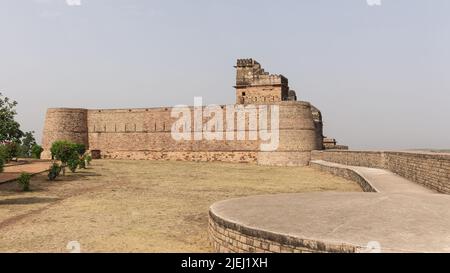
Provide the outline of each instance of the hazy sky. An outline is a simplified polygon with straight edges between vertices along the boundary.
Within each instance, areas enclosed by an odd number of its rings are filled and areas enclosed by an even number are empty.
[[[366,0],[295,0],[291,1],[211,0],[160,1],[146,0],[81,0],[81,6],[68,6],[65,0],[0,0],[0,92],[19,101],[19,118],[24,130],[35,130],[40,139],[46,108],[51,107],[126,108],[193,104],[193,96],[203,96],[204,102],[221,104],[234,103],[235,62],[237,58],[255,58],[271,73],[282,74],[289,78],[291,88],[297,91],[299,99],[311,102],[323,111],[326,134],[356,149],[450,148],[450,0],[381,0],[382,6],[369,6]]]

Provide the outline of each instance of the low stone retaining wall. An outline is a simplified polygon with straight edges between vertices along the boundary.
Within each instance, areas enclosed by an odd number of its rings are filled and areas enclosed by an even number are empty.
[[[292,237],[285,234],[277,234],[261,230],[251,228],[240,225],[224,219],[216,215],[212,207],[209,214],[209,235],[214,251],[220,253],[350,253],[361,252],[365,249],[357,246],[342,244],[333,244],[322,242],[315,240],[309,240]]]
[[[358,183],[364,192],[377,192],[377,190],[360,174],[356,171],[352,170],[348,168],[333,166],[328,166],[320,163],[316,161],[311,161],[310,166],[315,169],[329,173],[355,182]]]
[[[378,168],[385,169],[385,163],[384,152],[372,151],[355,151],[333,150],[326,150],[324,151],[313,151],[311,154],[311,160],[320,160],[337,163],[345,165],[356,166],[368,167],[373,168]]]
[[[313,151],[311,155],[312,160],[321,160],[348,165],[365,167],[386,169],[403,177],[410,180],[442,193],[450,194],[450,154],[403,152],[381,152],[359,151]]]

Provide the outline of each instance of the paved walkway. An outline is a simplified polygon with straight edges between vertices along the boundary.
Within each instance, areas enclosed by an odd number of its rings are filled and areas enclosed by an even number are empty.
[[[450,252],[450,195],[441,194],[399,176],[387,170],[345,165],[318,160],[310,162],[315,165],[322,166],[325,171],[348,177],[348,172],[340,170],[349,170],[365,180],[377,193],[340,193],[336,192],[291,194],[256,196],[228,200],[216,203],[210,209],[210,213],[215,221],[245,235],[255,236],[286,247],[298,246],[305,247],[311,251],[340,252],[344,251],[355,252]]]
[[[307,242],[311,250],[318,249],[327,252],[342,252],[342,246],[346,246],[348,252],[450,252],[450,196],[442,194],[354,193],[325,192],[319,193],[288,194],[256,196],[228,200],[216,203],[210,208],[210,212],[229,226],[234,226],[237,231],[249,234],[256,234],[260,238],[272,241],[281,245],[294,246]]]
[[[395,174],[387,170],[383,169],[369,168],[365,167],[351,166],[335,163],[320,160],[312,161],[313,163],[329,167],[344,169],[348,169],[354,171],[366,180],[377,192],[382,193],[436,193],[436,192],[423,186],[406,179]]]
[[[27,164],[23,164],[11,165],[5,167],[3,173],[0,173],[0,184],[12,181],[18,178],[21,174],[23,172],[34,174],[40,173],[48,170],[51,163],[50,161],[46,161],[42,160],[43,161],[31,161]]]

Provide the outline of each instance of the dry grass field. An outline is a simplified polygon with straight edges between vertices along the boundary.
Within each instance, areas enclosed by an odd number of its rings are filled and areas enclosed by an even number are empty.
[[[356,183],[316,171],[307,167],[266,167],[242,164],[177,162],[127,161],[105,161],[95,161],[89,169],[63,177],[54,182],[47,181],[45,175],[35,176],[32,181],[32,191],[27,193],[19,192],[17,183],[0,184],[0,252],[68,252],[66,246],[69,241],[78,241],[81,245],[81,252],[212,252],[208,242],[207,225],[208,208],[214,202],[231,198],[259,194],[322,191],[361,191]]]

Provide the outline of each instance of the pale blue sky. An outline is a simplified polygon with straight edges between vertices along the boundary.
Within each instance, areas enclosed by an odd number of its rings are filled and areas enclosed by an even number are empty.
[[[51,107],[121,108],[136,107],[167,106],[179,104],[193,104],[193,96],[203,96],[205,103],[234,103],[234,63],[237,58],[255,58],[271,73],[280,73],[289,78],[291,88],[297,91],[299,99],[311,102],[322,110],[325,121],[325,134],[357,149],[450,148],[450,0],[382,0],[382,6],[369,7],[365,0],[295,0],[291,1],[211,0],[160,1],[146,0],[81,0],[82,6],[68,6],[65,0],[0,0],[0,91],[19,101],[19,118],[25,130],[35,130],[40,139],[46,108]]]

